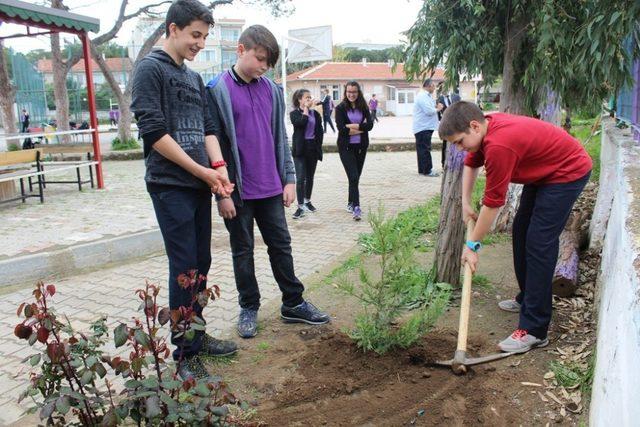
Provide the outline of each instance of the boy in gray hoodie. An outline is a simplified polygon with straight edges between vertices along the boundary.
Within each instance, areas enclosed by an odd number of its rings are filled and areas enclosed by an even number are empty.
[[[162,49],[152,52],[139,62],[133,75],[132,110],[135,114],[143,141],[146,170],[145,179],[163,238],[169,262],[169,304],[172,311],[185,307],[184,316],[195,315],[202,318],[202,308],[194,299],[194,294],[204,289],[207,281],[202,281],[198,289],[180,287],[178,276],[193,272],[206,277],[211,263],[211,192],[227,198],[235,188],[229,181],[223,157],[213,131],[213,126],[201,76],[185,67],[184,60],[193,60],[204,44],[210,28],[214,23],[211,12],[197,0],[176,0],[169,9],[166,18],[166,38]],[[172,357],[180,361],[178,374],[184,379],[203,376],[207,373],[197,356],[200,352],[215,356],[232,354],[238,350],[234,342],[214,339],[203,331],[197,331],[192,339],[172,331],[172,342],[176,347]],[[188,314],[191,306],[194,313]]]

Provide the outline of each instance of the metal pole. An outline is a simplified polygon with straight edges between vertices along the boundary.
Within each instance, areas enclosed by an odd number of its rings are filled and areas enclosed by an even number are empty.
[[[90,53],[90,41],[86,33],[79,34],[81,41],[82,41],[86,80],[87,82],[87,94],[89,109],[91,127],[93,130],[92,135],[94,154],[94,159],[97,163],[96,168],[96,177],[99,190],[100,189],[104,189],[104,185],[102,169],[101,151],[100,147],[97,115],[92,72],[92,63]]]
[[[284,36],[282,37],[281,52],[281,79],[283,91],[283,95],[285,99],[287,98],[286,69],[286,37]]]

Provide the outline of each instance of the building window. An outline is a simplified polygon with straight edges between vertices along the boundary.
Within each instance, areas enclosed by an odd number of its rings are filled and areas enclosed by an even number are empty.
[[[413,92],[408,92],[407,97],[407,102],[411,104],[414,103],[414,99],[415,93]]]
[[[237,29],[223,28],[221,30],[221,39],[224,41],[236,42],[239,38],[241,32]]]
[[[223,69],[227,69],[234,65],[237,59],[237,55],[235,51],[222,51],[222,65]]]
[[[213,63],[217,62],[216,54],[216,50],[212,49],[205,49],[200,53],[198,57],[201,62],[213,62]]]
[[[395,101],[396,99],[396,89],[388,86],[387,89],[387,95],[386,97],[388,101]]]
[[[401,91],[399,92],[398,93],[398,102],[399,104],[403,104],[406,103],[406,93]]]

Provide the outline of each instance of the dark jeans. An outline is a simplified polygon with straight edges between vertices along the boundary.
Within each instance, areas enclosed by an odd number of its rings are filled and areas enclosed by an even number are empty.
[[[366,148],[362,148],[354,145],[349,147],[349,150],[340,150],[339,155],[348,179],[348,203],[354,206],[360,206],[359,191],[359,182],[362,172],[367,152]]]
[[[29,124],[24,122],[22,122],[21,127],[21,133],[27,133],[29,129]]]
[[[327,131],[327,124],[329,124],[329,125],[334,133],[335,133],[335,128],[331,118],[331,117],[330,113],[329,115],[323,115],[323,119],[324,133],[328,132]]]
[[[194,295],[206,287],[206,282],[202,282],[199,289],[185,290],[178,285],[177,278],[180,274],[196,269],[199,274],[207,276],[211,263],[211,192],[181,188],[173,190],[150,193],[156,215],[163,238],[169,262],[169,306],[172,311],[182,306],[191,307],[193,302],[194,312],[202,319],[202,307],[194,301]],[[202,344],[203,331],[196,331],[195,339],[188,341],[181,337],[176,339],[173,332],[171,342],[177,347],[173,354],[175,360],[179,360],[181,352],[183,357],[189,357],[198,353]]]
[[[518,210],[514,219],[512,237],[514,268],[520,291],[515,299],[521,304],[519,328],[526,330],[532,335],[540,339],[546,338],[552,312],[552,280],[559,252],[559,237],[569,217],[573,205],[589,179],[590,173],[570,183],[539,185],[524,185]]]
[[[304,203],[304,198],[311,200],[311,196],[314,182],[314,177],[318,161],[317,156],[315,155],[307,155],[303,156],[297,156],[293,158],[296,172],[296,189],[298,204],[301,205]]]
[[[441,160],[442,170],[444,171],[445,164],[447,157],[447,142],[446,140],[442,140],[442,156]]]
[[[225,219],[225,224],[230,235],[230,241],[235,279],[239,297],[239,303],[242,308],[257,310],[260,306],[260,293],[255,273],[254,260],[254,219],[267,246],[267,250],[274,277],[282,293],[282,301],[284,305],[291,307],[301,304],[303,299],[304,286],[295,275],[292,255],[291,240],[286,221],[282,195],[278,195],[267,199],[243,200],[243,206],[236,206],[236,215],[232,220]]]
[[[421,174],[429,174],[432,170],[433,166],[431,154],[431,141],[433,130],[424,130],[415,134],[416,143],[416,147],[418,166],[418,172]]]
[[[378,122],[379,120],[377,118],[377,110],[370,110],[371,118],[372,122]]]

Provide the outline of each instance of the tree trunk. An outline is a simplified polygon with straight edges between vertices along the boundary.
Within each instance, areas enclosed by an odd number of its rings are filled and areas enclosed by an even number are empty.
[[[435,256],[436,281],[449,283],[455,286],[460,285],[461,256],[463,247],[465,228],[462,218],[462,175],[466,153],[458,150],[453,145],[449,144],[441,188],[441,205]]]
[[[524,102],[525,96],[523,87],[519,80],[521,76],[515,68],[514,61],[519,55],[523,39],[526,35],[526,27],[528,23],[526,18],[522,17],[509,23],[509,28],[505,35],[504,48],[503,78],[501,92],[500,104],[499,109],[501,111],[513,114],[524,114]],[[494,224],[492,231],[497,232],[506,232],[510,231],[513,220],[518,207],[522,186],[517,184],[510,184],[505,204],[500,211]]]
[[[2,115],[2,120],[6,134],[14,134],[18,133],[18,129],[16,125],[17,121],[15,115],[14,107],[15,99],[15,89],[12,85],[9,77],[8,68],[4,51],[4,44],[2,40],[0,40],[0,93],[4,94],[0,98],[0,107]],[[19,145],[19,141],[15,140],[11,140],[7,145],[15,144]]]
[[[52,59],[54,95],[56,108],[57,131],[69,131],[69,102],[66,82],[68,70],[65,63],[62,59],[60,44],[60,38],[59,33],[52,33],[50,36]],[[51,4],[53,8],[64,9],[61,0],[52,0]],[[63,135],[59,140],[64,143],[71,143],[70,135]]]
[[[118,96],[118,100],[120,108],[120,118],[118,122],[118,134],[121,141],[125,142],[132,138],[131,133],[132,113],[130,108],[131,102],[131,86],[128,86],[124,93]]]
[[[582,210],[574,209],[560,237],[558,260],[556,266],[552,284],[553,293],[558,296],[567,297],[573,295],[578,286],[578,275],[580,242],[582,237],[581,226],[588,217],[588,213]]]

